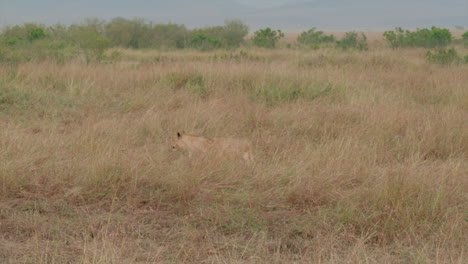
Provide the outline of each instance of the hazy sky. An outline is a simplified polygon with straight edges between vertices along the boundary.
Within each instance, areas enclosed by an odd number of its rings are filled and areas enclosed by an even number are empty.
[[[0,26],[20,24],[27,22],[36,22],[49,25],[58,23],[65,24],[78,23],[89,17],[95,17],[108,20],[118,16],[128,18],[142,18],[159,23],[165,23],[169,22],[183,24],[191,28],[196,27],[222,24],[227,19],[241,19],[253,29],[269,26],[286,30],[297,31],[314,27],[327,30],[373,29],[377,30],[393,28],[399,26],[409,28],[437,26],[450,27],[457,25],[468,28],[468,0],[313,0],[174,0],[170,1],[156,0],[0,0]]]
[[[302,0],[252,0],[236,0],[236,2],[238,2],[244,5],[251,6],[257,8],[266,8],[279,7],[286,4],[291,3],[295,3],[314,2],[318,2],[316,1],[310,0],[312,1]]]

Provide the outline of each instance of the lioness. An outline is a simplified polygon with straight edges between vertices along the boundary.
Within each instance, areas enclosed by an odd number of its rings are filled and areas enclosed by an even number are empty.
[[[193,155],[204,154],[213,154],[217,157],[226,156],[237,156],[241,157],[248,162],[253,162],[253,157],[250,144],[247,140],[232,138],[215,138],[211,139],[182,132],[177,132],[176,136],[172,138],[170,143],[173,150],[182,149],[187,151],[190,159]]]

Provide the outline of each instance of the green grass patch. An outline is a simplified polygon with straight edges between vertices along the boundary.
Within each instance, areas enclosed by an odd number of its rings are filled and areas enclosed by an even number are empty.
[[[3,82],[0,82],[0,112],[6,111],[6,110],[22,108],[32,105],[33,100],[31,95],[23,91],[14,85],[7,85]]]
[[[279,104],[300,101],[311,101],[322,97],[326,97],[338,92],[338,89],[334,88],[332,83],[326,82],[322,82],[311,84],[307,84],[293,83],[285,84],[279,83],[275,85],[272,81],[271,85],[263,85],[255,88],[251,91],[250,98],[255,101],[264,103],[269,106],[274,106]]]

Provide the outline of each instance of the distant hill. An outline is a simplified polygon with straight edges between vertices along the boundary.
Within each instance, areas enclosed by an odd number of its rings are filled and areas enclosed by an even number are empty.
[[[385,29],[400,26],[408,28],[427,27],[432,25],[450,27],[457,25],[468,27],[468,1],[464,0],[396,0],[392,1],[366,0],[321,0],[271,1],[261,0],[248,2],[244,0],[177,0],[173,1],[159,0],[148,1],[144,0],[129,1],[125,0],[82,0],[78,1],[66,0],[20,0],[12,1],[0,0],[0,25],[20,24],[26,22],[37,22],[49,24],[62,23],[67,24],[80,22],[87,17],[96,17],[108,20],[118,16],[129,18],[140,17],[159,23],[170,22],[184,24],[190,27],[196,27],[222,24],[225,19],[240,19],[249,25],[253,30],[268,26],[288,30],[297,31],[314,27],[331,30],[368,29]]]

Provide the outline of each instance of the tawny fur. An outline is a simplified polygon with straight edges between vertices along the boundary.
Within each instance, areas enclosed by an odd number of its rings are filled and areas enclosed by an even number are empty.
[[[182,149],[187,151],[190,158],[196,155],[213,155],[218,158],[221,157],[241,157],[248,162],[252,162],[253,158],[251,145],[249,141],[244,139],[230,138],[214,138],[212,139],[194,135],[183,132],[178,132],[176,136],[171,141],[171,147],[174,149]]]

